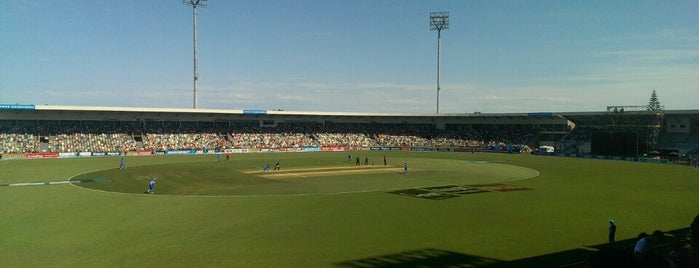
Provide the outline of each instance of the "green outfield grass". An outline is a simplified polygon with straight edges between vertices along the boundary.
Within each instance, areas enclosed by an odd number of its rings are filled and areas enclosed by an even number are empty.
[[[214,155],[126,157],[127,169],[119,171],[119,157],[68,159],[0,161],[0,184],[74,180],[82,183],[36,186],[0,187],[0,267],[32,266],[79,267],[129,266],[148,267],[377,267],[460,265],[507,267],[524,267],[523,263],[544,267],[579,261],[574,253],[590,251],[592,246],[606,243],[607,220],[612,217],[618,222],[617,240],[632,239],[639,233],[657,229],[671,231],[684,229],[699,211],[699,170],[683,166],[526,155],[451,153],[386,152],[390,167],[383,167],[383,152],[351,152],[352,157],[369,158],[369,166],[357,167],[347,160],[347,152],[235,154],[218,164]],[[402,192],[439,192],[437,186],[480,187],[487,184],[501,184],[520,191],[491,191],[469,194],[453,194],[442,200],[416,197]],[[155,194],[144,194],[149,177],[158,177]],[[282,171],[264,174],[261,167],[267,162],[273,167],[279,160]],[[410,175],[402,175],[403,162],[409,163]]]

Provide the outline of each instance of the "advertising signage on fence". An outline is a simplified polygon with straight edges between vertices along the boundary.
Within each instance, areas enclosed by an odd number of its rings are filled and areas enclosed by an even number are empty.
[[[57,158],[59,157],[59,153],[57,152],[53,153],[28,153],[26,154],[26,158]]]
[[[79,154],[73,153],[59,153],[59,158],[74,158],[79,156]]]
[[[247,153],[248,151],[248,149],[225,149],[224,151],[227,153]]]
[[[323,146],[322,148],[321,146],[321,151],[345,151],[345,147],[341,146]]]
[[[400,147],[371,147],[370,150],[388,151],[397,151],[401,149]]]
[[[140,150],[142,151],[138,151],[137,154],[140,155],[153,155],[153,152],[149,150]]]
[[[0,104],[0,110],[33,110],[35,109],[35,105],[27,104]]]
[[[169,155],[180,154],[192,154],[196,153],[196,150],[175,150],[171,151],[166,151],[163,153]]]
[[[262,115],[267,114],[267,111],[265,110],[243,110],[243,114],[251,114]]]

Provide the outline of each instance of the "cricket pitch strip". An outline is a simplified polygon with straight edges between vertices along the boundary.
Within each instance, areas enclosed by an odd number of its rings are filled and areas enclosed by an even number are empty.
[[[249,174],[261,176],[268,179],[279,179],[300,178],[304,178],[324,176],[344,175],[367,174],[392,173],[398,173],[402,174],[403,170],[402,168],[387,166],[330,166],[326,167],[312,167],[306,168],[284,169],[276,171],[272,170],[265,172],[260,170],[248,171],[242,172],[245,174]]]

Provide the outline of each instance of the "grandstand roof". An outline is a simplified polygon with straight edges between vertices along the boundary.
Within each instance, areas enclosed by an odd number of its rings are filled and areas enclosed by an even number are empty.
[[[377,121],[384,122],[439,123],[507,124],[539,121],[535,123],[564,122],[569,120],[575,123],[592,124],[605,121],[610,116],[610,112],[605,111],[593,112],[566,112],[560,113],[544,112],[522,113],[462,113],[440,114],[410,114],[388,113],[334,112],[295,111],[273,110],[247,110],[171,108],[121,107],[87,106],[35,105],[7,104],[0,104],[0,119],[21,120],[154,120],[205,121],[246,120],[272,119],[277,120],[336,120],[349,119],[360,122],[370,122]],[[699,116],[699,110],[667,110],[663,112],[665,116]],[[639,114],[647,114],[647,112],[630,112],[623,115]]]
[[[335,116],[384,116],[391,117],[395,116],[406,117],[422,117],[427,116],[431,117],[440,116],[444,117],[463,116],[530,116],[531,113],[484,113],[430,114],[411,114],[389,113],[373,113],[351,112],[328,112],[306,111],[267,110],[247,110],[225,109],[203,109],[181,108],[156,108],[134,107],[116,107],[94,106],[70,106],[48,105],[36,105],[34,110],[71,111],[102,112],[119,112],[174,113],[212,114],[258,114],[281,115],[304,115]],[[556,116],[552,113],[536,113],[536,116],[542,116],[545,114],[550,114],[550,116]]]
[[[653,111],[641,111],[619,112],[617,113],[605,111],[601,111],[599,112],[571,112],[561,113],[561,116],[577,124],[588,125],[601,125],[608,124],[611,116],[651,116],[659,114]],[[699,117],[699,109],[695,110],[664,110],[660,113],[665,117]]]
[[[568,120],[557,114],[545,112],[529,113],[470,113],[448,114],[409,114],[387,113],[331,112],[266,110],[193,109],[169,108],[117,107],[40,105],[0,104],[0,120],[69,120],[92,121],[176,121],[185,122],[189,121],[208,122],[259,121],[265,125],[274,125],[279,122],[307,121],[341,123],[350,123],[429,124],[442,128],[448,124],[567,124]],[[271,123],[264,122],[271,119]]]

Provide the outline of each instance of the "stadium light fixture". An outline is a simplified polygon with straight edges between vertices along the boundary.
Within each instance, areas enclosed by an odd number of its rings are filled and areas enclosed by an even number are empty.
[[[197,87],[198,77],[198,73],[197,66],[198,62],[197,53],[197,7],[203,8],[207,7],[207,0],[183,0],[183,4],[187,5],[192,6],[193,10],[193,109],[198,109],[198,91]]]
[[[439,114],[439,104],[440,82],[440,74],[441,52],[441,31],[449,28],[449,12],[430,12],[430,31],[438,31],[437,46],[437,104],[436,113]]]

